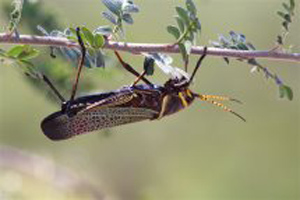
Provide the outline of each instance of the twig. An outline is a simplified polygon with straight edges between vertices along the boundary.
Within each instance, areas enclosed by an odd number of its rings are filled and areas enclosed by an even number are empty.
[[[224,49],[209,47],[207,50],[207,55],[222,57],[243,58],[259,58],[271,60],[279,60],[289,62],[296,62],[300,63],[300,53],[289,53],[277,51],[262,50],[250,51],[235,50],[229,49]],[[42,46],[70,47],[80,47],[77,43],[62,37],[37,36],[25,35],[21,35],[18,37],[14,36],[10,37],[6,34],[0,32],[0,43],[13,44],[26,44]],[[177,45],[169,44],[135,43],[128,43],[111,41],[107,41],[103,48],[137,53],[144,52],[151,52],[174,53],[180,53],[179,49]],[[192,47],[191,54],[203,54],[203,47],[199,46],[194,46],[196,47]]]

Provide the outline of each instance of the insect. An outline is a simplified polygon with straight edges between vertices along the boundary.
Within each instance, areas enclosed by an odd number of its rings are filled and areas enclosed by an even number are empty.
[[[59,93],[47,77],[43,76],[45,81],[62,101],[62,105],[61,110],[50,115],[41,122],[41,127],[45,135],[52,140],[61,140],[70,138],[74,136],[102,129],[145,120],[156,120],[175,113],[191,105],[196,98],[213,104],[221,108],[225,111],[232,113],[244,121],[246,120],[237,113],[215,100],[224,101],[238,101],[234,99],[222,96],[208,95],[198,94],[191,91],[189,87],[206,54],[207,48],[204,48],[203,54],[198,61],[194,70],[190,78],[184,76],[171,78],[163,85],[158,85],[152,84],[149,80],[144,77],[145,73],[140,74],[121,58],[117,50],[115,53],[118,59],[124,68],[137,77],[131,86],[125,86],[118,90],[75,98],[76,91],[81,69],[83,65],[85,57],[85,48],[79,33],[79,27],[77,31],[78,40],[81,47],[82,56],[79,62],[77,76],[73,88],[70,100],[66,101]],[[141,80],[145,84],[138,84]]]

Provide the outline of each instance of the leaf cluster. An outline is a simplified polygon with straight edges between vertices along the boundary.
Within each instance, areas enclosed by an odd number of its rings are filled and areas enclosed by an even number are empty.
[[[277,37],[277,44],[281,46],[284,44],[284,41],[289,31],[289,27],[292,22],[292,18],[293,18],[295,11],[295,4],[294,0],[289,0],[289,6],[287,3],[283,2],[282,5],[284,11],[278,11],[277,13],[283,20],[282,25],[284,32],[280,34]]]
[[[85,61],[84,65],[87,67],[103,67],[105,66],[104,57],[103,53],[101,49],[104,46],[105,42],[105,37],[102,33],[105,27],[100,27],[93,31],[90,30],[86,27],[81,27],[81,37],[87,48],[87,52]],[[74,28],[68,28],[63,31],[56,30],[52,30],[49,34],[43,27],[39,26],[38,27],[38,28],[43,34],[47,36],[58,37],[64,37],[74,41],[75,42],[77,42],[76,32]],[[57,50],[61,53],[68,59],[73,62],[77,62],[78,58],[81,56],[81,52],[78,48],[70,47],[51,47],[53,53],[56,49]],[[108,28],[105,28],[106,32],[112,31]]]
[[[218,41],[212,41],[211,44],[215,47],[225,49],[244,50],[255,50],[255,48],[253,44],[247,41],[245,35],[236,33],[234,31],[230,31],[229,36],[227,37],[223,36],[225,35],[220,35],[218,39]],[[281,98],[285,98],[285,97],[292,101],[293,97],[293,93],[291,88],[283,83],[283,81],[275,74],[271,72],[265,67],[259,63],[256,59],[252,58],[238,58],[237,60],[241,61],[245,61],[250,65],[252,66],[251,72],[256,72],[254,71],[263,72],[264,74],[266,79],[272,78],[274,81],[278,86],[279,88],[279,93]],[[229,59],[226,57],[224,57],[225,62],[229,65]]]
[[[102,16],[109,21],[114,25],[113,34],[119,34],[123,39],[125,35],[123,25],[123,21],[127,24],[131,24],[135,23],[132,17],[132,13],[136,13],[139,12],[139,7],[130,0],[102,0],[102,2],[106,7],[109,11],[106,11],[102,12]]]
[[[12,2],[14,9],[13,7],[13,11],[10,14],[10,19],[8,27],[9,34],[12,34],[14,32],[18,25],[21,19],[23,5],[23,1],[21,0],[15,0]]]
[[[176,43],[179,47],[184,61],[187,61],[189,54],[190,56],[192,46],[194,45],[196,40],[196,36],[201,30],[201,24],[197,16],[197,9],[193,1],[191,0],[186,0],[185,4],[185,8],[179,6],[175,7],[177,14],[175,17],[178,26],[172,25],[167,26],[167,30],[171,35],[175,37],[176,40],[175,45]]]

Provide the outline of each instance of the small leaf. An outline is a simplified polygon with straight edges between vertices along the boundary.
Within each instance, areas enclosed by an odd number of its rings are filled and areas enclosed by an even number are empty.
[[[46,36],[50,35],[49,34],[41,25],[37,25],[37,29]]]
[[[290,23],[293,22],[291,20],[291,16],[288,14],[287,13],[284,17],[285,20]]]
[[[178,28],[174,26],[171,25],[167,27],[167,31],[175,37],[175,39],[178,39],[180,36],[180,32]]]
[[[285,17],[285,13],[284,13],[280,11],[278,11],[277,14],[284,19]]]
[[[133,22],[133,19],[129,13],[126,13],[122,15],[122,19],[128,24],[133,24],[134,20]]]
[[[184,23],[189,26],[190,21],[187,11],[181,7],[177,7],[175,8],[180,18],[184,20],[182,21],[186,22]]]
[[[285,20],[282,24],[282,25],[286,31],[290,30],[288,28],[288,24],[290,24],[286,21]]]
[[[229,66],[230,62],[228,57],[223,57],[224,60]]]
[[[280,85],[279,88],[280,97],[282,98],[286,97],[291,101],[293,98],[293,93],[292,89],[288,86],[284,85]]]
[[[92,45],[94,44],[94,36],[91,31],[87,28],[86,27],[82,27],[81,30],[84,36],[89,44]]]
[[[118,16],[121,14],[122,7],[123,1],[121,0],[102,0],[102,3],[113,13]]]
[[[294,0],[290,0],[290,9],[293,11],[295,7],[295,1]]]
[[[186,0],[186,6],[188,11],[190,12],[194,15],[198,14],[197,13],[197,10],[195,5],[193,1],[191,0]]]
[[[17,58],[15,57],[17,57],[24,51],[25,47],[25,45],[19,45],[12,47],[6,54],[9,56]]]
[[[198,30],[201,30],[201,23],[197,17],[193,22]]]
[[[146,73],[146,75],[150,76],[154,74],[154,66],[155,60],[153,58],[149,57],[146,56],[144,60],[144,69]]]
[[[233,43],[236,43],[238,40],[238,33],[237,35],[234,31],[230,31],[229,33],[231,37],[232,38],[230,38]]]
[[[94,36],[94,40],[93,47],[98,48],[102,48],[105,42],[105,40],[103,36],[99,34],[97,34]]]
[[[31,48],[27,49],[29,50],[24,51],[20,54],[18,55],[18,59],[25,61],[29,60],[39,55],[39,51],[35,49]]]
[[[108,26],[101,26],[99,27],[94,30],[94,34],[109,35],[113,34],[112,33],[112,28]]]
[[[239,43],[238,45],[237,43],[237,48],[240,50],[248,50],[248,49],[247,45],[243,43]]]
[[[254,59],[253,58],[248,60],[248,64],[255,66],[259,65],[258,64],[258,62]]]
[[[102,16],[115,25],[119,24],[117,22],[117,21],[116,17],[110,12],[104,11],[103,13],[102,11]]]
[[[183,33],[185,29],[185,25],[183,19],[177,16],[175,18],[177,22],[179,28],[182,33]]]
[[[70,27],[69,30],[71,32],[71,36],[72,35],[76,36],[76,30],[74,28]]]
[[[248,48],[252,50],[256,50],[256,49],[252,43],[248,42],[246,44]]]
[[[135,13],[139,12],[139,7],[136,5],[131,1],[124,1],[124,3],[122,5],[122,11],[124,12],[131,13]]]
[[[286,11],[290,13],[291,12],[291,8],[284,2],[283,4],[282,2],[282,5]]]
[[[282,36],[278,35],[277,38],[277,42],[279,45],[283,45],[283,40]]]

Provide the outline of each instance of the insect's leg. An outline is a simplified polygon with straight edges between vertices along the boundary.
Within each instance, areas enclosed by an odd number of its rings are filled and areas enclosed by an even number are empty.
[[[203,54],[202,55],[199,59],[193,72],[189,81],[189,84],[192,82],[195,75],[197,71],[201,65],[201,64],[203,60],[206,56],[207,52],[207,47],[205,46],[203,50]]]
[[[201,95],[203,98],[208,99],[212,99],[222,101],[232,101],[242,104],[242,102],[240,100],[225,96],[211,95]]]
[[[224,111],[229,112],[240,118],[241,120],[246,121],[245,118],[240,115],[232,110],[221,103],[215,101],[205,97],[207,95],[203,95],[195,94],[194,95],[199,98],[203,101],[205,101],[217,106],[223,109]]]
[[[145,73],[145,72],[142,74],[140,74],[127,63],[123,61],[123,60],[120,55],[117,51],[114,51],[114,52],[117,57],[119,61],[125,69],[137,77],[137,78],[134,83],[136,84],[139,80],[143,80],[146,84],[150,85],[154,85],[151,82],[144,77]]]
[[[61,102],[65,102],[66,100],[64,98],[55,87],[50,80],[46,75],[42,74],[43,81],[48,85],[55,94],[61,101]]]
[[[163,97],[163,99],[161,109],[157,118],[158,119],[162,118],[163,117],[166,110],[167,104],[168,104],[170,99],[169,95],[167,95]]]
[[[78,37],[78,42],[80,46],[81,50],[81,55],[80,59],[78,63],[78,68],[76,78],[74,82],[70,99],[70,103],[71,102],[74,100],[76,93],[79,80],[80,76],[84,63],[86,53],[86,49],[83,41],[80,35],[80,29],[78,26],[76,29],[77,39]]]

